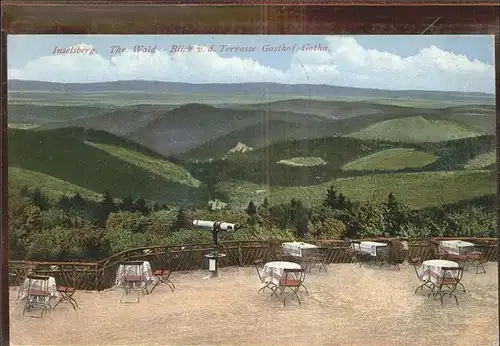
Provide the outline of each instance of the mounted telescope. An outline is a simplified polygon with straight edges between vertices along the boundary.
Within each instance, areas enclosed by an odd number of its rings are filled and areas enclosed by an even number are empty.
[[[193,220],[193,225],[198,227],[207,228],[211,229],[213,242],[213,249],[211,253],[204,255],[208,260],[209,264],[210,278],[220,278],[218,271],[218,259],[226,257],[226,254],[220,253],[218,251],[218,234],[220,231],[229,232],[237,231],[240,227],[240,225],[236,223],[230,223],[219,221],[215,221]]]

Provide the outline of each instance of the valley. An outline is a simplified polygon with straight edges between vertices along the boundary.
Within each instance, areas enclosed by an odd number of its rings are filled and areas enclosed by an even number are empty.
[[[334,185],[352,200],[383,199],[390,192],[410,206],[417,208],[454,202],[496,193],[495,162],[495,130],[496,114],[493,97],[485,94],[467,94],[440,92],[392,91],[314,86],[317,92],[312,98],[304,86],[266,85],[266,97],[261,94],[262,86],[257,83],[239,84],[231,88],[226,85],[197,85],[135,81],[106,83],[65,85],[54,83],[14,81],[9,84],[8,134],[9,164],[9,186],[17,189],[38,187],[51,198],[77,193],[93,199],[106,191],[119,200],[130,196],[175,206],[203,206],[214,198],[231,208],[244,209],[251,200],[258,204],[268,197],[271,204],[286,202],[299,195],[309,205],[319,204],[328,186]]]

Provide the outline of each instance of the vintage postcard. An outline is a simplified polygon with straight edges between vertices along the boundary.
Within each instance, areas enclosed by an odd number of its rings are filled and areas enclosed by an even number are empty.
[[[498,320],[496,224],[496,117],[494,37],[486,35],[354,36],[314,35],[8,35],[8,116],[9,266],[11,340],[15,344],[277,344],[407,344],[414,340],[431,345],[449,332],[464,341],[491,344],[496,340]]]

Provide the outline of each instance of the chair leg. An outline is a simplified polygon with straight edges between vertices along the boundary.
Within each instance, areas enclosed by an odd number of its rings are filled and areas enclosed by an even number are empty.
[[[460,281],[459,284],[460,284],[462,288],[464,293],[466,292],[466,290],[464,286]]]
[[[322,262],[319,270],[320,272],[322,267],[325,271],[325,273],[328,273],[325,263]]]
[[[176,289],[175,285],[171,280],[167,278],[166,280],[168,284],[169,283],[173,288],[174,289]]]
[[[302,283],[299,285],[304,288],[306,293],[307,294],[308,294],[308,290],[306,286]]]
[[[152,294],[154,290],[161,282],[162,281],[157,280],[156,282],[151,289],[149,293]]]
[[[475,270],[476,274],[485,274],[486,272],[486,270],[483,264],[481,263],[479,263],[475,268]],[[482,270],[482,272],[480,273],[478,271],[480,267]]]
[[[296,287],[298,288],[293,291],[294,294],[297,298],[299,305],[301,305],[301,301],[299,296],[298,293],[299,287]]]
[[[65,299],[64,297],[60,297],[59,299],[52,309],[55,310],[58,305],[59,305],[61,301]]]
[[[77,309],[78,305],[75,299],[71,298],[69,298],[69,301],[75,310]]]

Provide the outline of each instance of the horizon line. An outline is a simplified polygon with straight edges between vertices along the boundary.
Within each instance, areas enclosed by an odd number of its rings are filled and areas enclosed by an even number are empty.
[[[152,80],[133,79],[93,82],[54,82],[38,80],[12,79],[7,78],[7,88],[9,88],[8,82],[12,81],[27,82],[33,82],[64,85],[75,84],[79,85],[98,84],[128,82],[139,82],[162,83],[178,84],[197,85],[234,85],[257,84],[270,84],[288,86],[315,86],[339,88],[365,90],[389,91],[392,92],[437,92],[448,93],[471,94],[481,94],[496,97],[496,92],[491,93],[480,91],[467,91],[445,90],[432,90],[410,89],[391,89],[369,88],[321,84],[291,83],[267,82],[250,82],[228,83],[217,83],[213,82],[205,83],[179,82]]]

